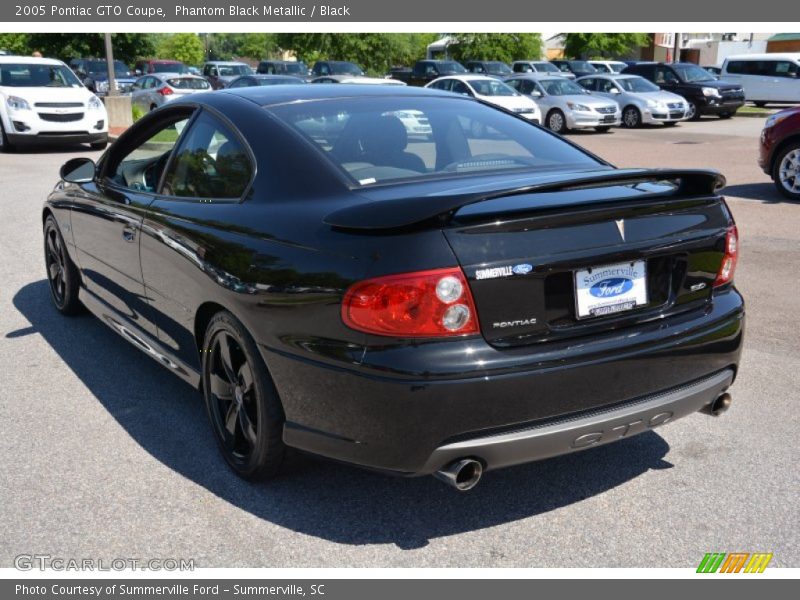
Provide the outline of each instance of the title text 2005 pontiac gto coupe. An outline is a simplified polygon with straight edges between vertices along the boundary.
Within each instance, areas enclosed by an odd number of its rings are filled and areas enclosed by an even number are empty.
[[[277,86],[193,95],[147,115],[127,131],[96,164],[84,157],[69,161],[43,210],[45,260],[53,302],[66,315],[86,307],[125,338],[203,392],[214,435],[228,464],[241,476],[253,479],[276,474],[288,447],[400,475],[435,474],[460,490],[475,486],[483,471],[585,449],[631,436],[697,411],[719,414],[727,408],[742,345],[744,307],[732,280],[737,258],[737,230],[719,190],[725,181],[717,173],[698,170],[619,169],[515,115],[448,92],[372,86]],[[423,136],[408,131],[400,116],[411,113],[428,121],[431,130]]]

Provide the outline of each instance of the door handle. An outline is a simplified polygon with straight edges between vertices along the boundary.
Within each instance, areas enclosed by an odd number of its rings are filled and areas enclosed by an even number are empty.
[[[126,226],[123,228],[122,235],[123,239],[127,242],[134,242],[136,237],[136,232],[134,228],[130,226]]]

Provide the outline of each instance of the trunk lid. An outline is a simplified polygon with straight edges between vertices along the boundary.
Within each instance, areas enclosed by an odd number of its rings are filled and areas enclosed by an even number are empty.
[[[482,333],[487,341],[500,347],[562,340],[610,329],[619,329],[703,306],[710,301],[713,283],[722,259],[725,235],[730,219],[727,209],[719,196],[687,198],[671,195],[667,184],[637,184],[581,190],[524,195],[471,205],[456,212],[450,225],[442,230],[467,277],[475,301]],[[635,285],[645,290],[633,308],[608,314],[579,314],[587,309],[587,299],[578,300],[578,278],[600,283],[591,288],[599,297],[607,286],[621,293]],[[561,207],[527,212],[523,207],[556,202]],[[628,278],[628,265],[644,271],[635,278]],[[612,266],[624,275],[612,278],[603,268]],[[585,196],[592,195],[596,202],[586,205]],[[621,308],[612,298],[612,311]],[[570,195],[576,204],[564,205]]]

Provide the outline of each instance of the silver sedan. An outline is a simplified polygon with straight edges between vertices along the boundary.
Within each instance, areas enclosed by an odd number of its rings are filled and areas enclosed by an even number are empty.
[[[661,123],[670,126],[687,119],[689,114],[689,105],[682,96],[662,90],[654,84],[640,76],[616,74],[600,74],[579,78],[576,82],[596,95],[606,97],[617,102],[622,110],[622,126],[633,128],[645,124]]]
[[[145,111],[151,111],[177,98],[193,93],[211,90],[211,85],[202,77],[187,74],[171,73],[154,73],[138,78],[131,88],[131,96],[132,104],[139,107]]]
[[[620,125],[621,113],[619,106],[615,101],[593,95],[575,82],[560,76],[533,74],[531,73],[508,78],[504,81],[520,93],[530,96],[540,107],[544,118],[543,124],[549,129],[560,134],[570,129],[580,129],[593,128],[601,132],[606,132],[612,127]]]

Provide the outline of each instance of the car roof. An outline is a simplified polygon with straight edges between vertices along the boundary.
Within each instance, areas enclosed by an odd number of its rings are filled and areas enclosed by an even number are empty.
[[[557,75],[550,73],[540,72],[542,73],[518,73],[505,79],[527,79],[539,81],[544,80],[549,80],[570,81],[570,80],[561,75]]]
[[[385,97],[436,97],[451,98],[458,97],[449,92],[427,88],[411,86],[377,85],[370,86],[348,85],[319,85],[297,84],[298,85],[267,86],[221,90],[213,93],[213,95],[223,94],[240,96],[262,106],[281,104],[289,102],[296,102],[331,99]]]
[[[629,73],[599,73],[595,74],[592,74],[580,77],[578,80],[592,79],[596,78],[617,79],[626,79],[637,78],[642,79],[641,76]]]
[[[239,76],[242,78],[250,77],[260,79],[268,79],[301,80],[302,82],[302,78],[295,76],[291,75],[269,74],[257,73]]]
[[[157,72],[157,73],[144,74],[145,77],[150,76],[160,79],[174,78],[176,77],[181,78],[185,78],[204,79],[203,77],[189,73],[167,72]]]
[[[446,75],[437,79],[455,79],[467,82],[474,81],[498,81],[497,77],[493,77],[479,74],[454,74],[450,75]]]
[[[231,66],[245,65],[247,64],[239,61],[206,61],[204,64],[214,65]]]
[[[54,65],[60,65],[64,64],[60,60],[49,58],[32,57],[28,56],[6,55],[0,55],[0,64],[31,64]]]
[[[785,52],[783,53],[750,54],[729,55],[724,60],[800,60],[800,52]]]

